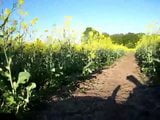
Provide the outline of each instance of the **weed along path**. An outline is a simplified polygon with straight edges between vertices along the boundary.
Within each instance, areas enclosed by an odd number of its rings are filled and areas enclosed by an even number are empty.
[[[145,78],[143,74],[141,74],[140,70],[137,64],[135,59],[134,54],[130,53],[123,57],[118,60],[111,67],[104,69],[99,73],[93,74],[92,78],[82,83],[79,83],[79,86],[74,92],[70,98],[63,100],[54,100],[47,104],[47,108],[36,112],[36,119],[35,114],[33,119],[44,120],[158,120],[160,117],[160,87],[149,87],[143,84],[142,83]]]

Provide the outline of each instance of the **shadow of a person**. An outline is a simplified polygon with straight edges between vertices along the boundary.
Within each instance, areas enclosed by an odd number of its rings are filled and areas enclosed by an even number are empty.
[[[130,75],[126,77],[127,79],[128,80],[136,85],[136,87],[142,86],[142,85],[137,78],[132,75]]]
[[[121,87],[119,84],[113,91],[111,96],[108,97],[107,102],[110,102],[115,104],[116,102],[116,98],[117,94]]]

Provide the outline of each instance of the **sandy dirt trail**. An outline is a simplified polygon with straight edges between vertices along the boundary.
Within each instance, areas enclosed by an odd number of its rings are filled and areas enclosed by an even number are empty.
[[[114,64],[108,69],[104,69],[101,74],[98,74],[92,75],[96,77],[92,79],[81,84],[79,89],[75,92],[74,96],[97,96],[106,98],[109,97],[117,86],[117,85],[120,87],[116,97],[116,101],[119,102],[127,101],[126,100],[129,96],[129,95],[136,86],[136,85],[134,82],[130,82],[135,79],[140,80],[141,80],[143,76],[140,71],[139,66],[138,66],[134,56],[134,54],[128,54],[128,55],[121,58]],[[139,82],[141,81],[137,81],[137,85]]]

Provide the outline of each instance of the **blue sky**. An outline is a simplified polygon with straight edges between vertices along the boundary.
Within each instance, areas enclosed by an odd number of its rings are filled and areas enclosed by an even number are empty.
[[[73,18],[72,23],[72,27],[77,28],[84,29],[89,26],[101,31],[106,32],[111,34],[116,33],[138,32],[146,32],[148,28],[147,27],[149,24],[160,21],[160,0],[26,0],[25,2],[24,9],[29,12],[29,16],[26,19],[28,20],[36,17],[40,18],[37,24],[38,30],[42,31],[46,29],[50,29],[55,23],[58,26],[63,24],[64,18],[64,16],[72,16]],[[16,0],[5,0],[4,5],[6,7],[10,7],[12,2]]]

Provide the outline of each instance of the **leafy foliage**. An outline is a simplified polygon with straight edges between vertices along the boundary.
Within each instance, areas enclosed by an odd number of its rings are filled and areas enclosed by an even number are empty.
[[[129,33],[125,34],[115,34],[111,35],[111,40],[112,38],[113,43],[118,44],[120,44],[129,48],[135,48],[137,44],[137,43],[141,37],[142,37],[143,33],[136,33],[138,34],[132,33]]]
[[[107,48],[107,45],[103,46],[101,42],[96,44],[97,48],[95,47],[91,47],[92,45],[94,46],[96,42],[93,44],[83,44],[79,45],[75,44],[70,44],[65,42],[58,45],[59,49],[58,50],[54,49],[56,45],[49,45],[39,40],[35,41],[37,42],[23,44],[25,45],[23,47],[18,47],[14,48],[12,52],[13,56],[13,62],[14,60],[12,67],[13,74],[17,76],[19,72],[23,70],[23,68],[24,68],[32,74],[31,78],[30,79],[31,81],[36,83],[37,84],[37,88],[38,90],[42,90],[46,88],[53,87],[56,89],[60,88],[61,86],[70,84],[72,82],[69,78],[74,75],[81,76],[86,76],[95,71],[101,68],[105,65],[109,65],[118,58],[124,54],[124,50],[120,48],[119,49],[121,50],[114,50],[110,48]],[[15,66],[19,66],[18,68]],[[0,62],[3,63],[3,61]]]
[[[151,78],[150,81],[147,81],[151,84],[158,84],[160,83],[159,79],[160,69],[160,36],[158,35],[145,35],[140,41],[137,47],[136,57],[137,57],[139,64],[140,65],[143,72],[144,72]]]
[[[23,111],[27,108],[26,107],[30,100],[32,94],[32,90],[36,87],[36,84],[35,83],[31,83],[29,84],[30,73],[26,72],[26,71],[18,73],[18,77],[14,76],[16,75],[12,73],[12,62],[13,64],[12,58],[13,54],[12,53],[13,47],[14,49],[13,43],[16,43],[17,37],[19,37],[21,36],[20,32],[18,35],[16,35],[17,31],[17,22],[11,20],[10,17],[17,6],[13,5],[13,7],[10,11],[10,9],[6,9],[4,13],[2,13],[0,17],[1,17],[0,21],[1,21],[0,29],[1,37],[1,46],[0,51],[1,55],[0,76],[0,104],[1,104],[0,108],[0,112],[16,113],[15,114],[19,113],[19,111]],[[24,1],[22,0],[20,2],[21,6],[22,5]],[[15,44],[14,44],[15,46],[17,45]]]
[[[0,80],[1,86],[0,91],[2,95],[0,96],[2,97],[1,102],[1,112],[9,112],[18,113],[20,109],[23,112],[29,102],[29,100],[31,96],[32,91],[36,86],[36,84],[34,83],[30,83],[30,84],[26,86],[30,77],[30,74],[27,72],[20,72],[17,81],[12,79],[10,71],[10,66],[7,66],[6,69],[6,71],[3,71],[1,68],[1,74],[3,78],[4,77],[7,79],[2,79]],[[8,84],[9,83],[11,84]]]

